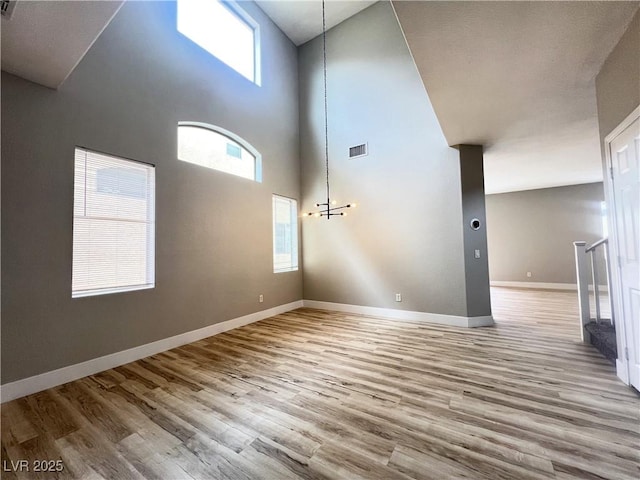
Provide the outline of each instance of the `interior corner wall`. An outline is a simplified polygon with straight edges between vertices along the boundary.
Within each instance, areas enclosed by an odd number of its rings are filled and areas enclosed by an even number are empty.
[[[488,195],[486,202],[490,281],[525,282],[576,284],[576,277],[573,241],[583,240],[590,244],[601,238],[603,234],[601,203],[604,199],[602,182]],[[606,273],[602,269],[600,277],[604,281]],[[527,277],[527,272],[531,272],[533,276]]]
[[[378,2],[327,32],[329,153],[331,198],[340,202],[357,202],[359,206],[346,217],[303,219],[304,298],[310,300],[461,316],[467,316],[465,290],[460,173],[457,151],[447,145],[392,8],[388,2]],[[300,121],[303,211],[313,211],[315,203],[326,200],[322,64],[322,38],[318,37],[299,48]],[[349,147],[367,142],[368,156],[348,159]],[[402,293],[402,302],[395,302],[395,293]]]
[[[296,48],[254,3],[242,1],[242,7],[261,25],[262,87],[254,85],[177,32],[175,2],[126,2],[65,83],[55,91],[2,72],[2,346],[2,380],[3,384],[302,299],[302,272],[273,273],[271,197],[273,193],[299,199],[297,54]],[[74,151],[76,146],[156,164],[156,285],[155,289],[71,299]],[[238,134],[263,155],[263,183],[259,183],[176,160],[178,121],[195,121],[213,124]],[[258,303],[259,294],[264,294],[264,303]]]

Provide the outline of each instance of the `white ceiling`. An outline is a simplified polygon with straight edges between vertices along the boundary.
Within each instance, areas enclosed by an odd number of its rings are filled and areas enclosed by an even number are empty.
[[[1,35],[2,47],[1,64],[3,70],[51,88],[57,88],[72,71],[121,6],[123,0],[97,1],[42,1],[18,0],[15,4],[11,19],[1,18]]]
[[[295,45],[299,46],[322,33],[322,2],[318,0],[255,0],[262,9],[280,28]],[[348,1],[340,0],[326,0],[325,7],[326,26],[327,30],[347,19],[376,2],[378,0],[352,0]]]
[[[607,56],[616,44],[638,7],[639,2],[438,2],[394,1],[393,5],[445,136],[450,145],[465,143],[485,145],[485,189],[490,193],[601,181],[602,173],[595,92],[595,77]]]
[[[460,2],[394,1],[394,6],[417,66],[449,144],[474,143],[485,145],[485,191],[492,193],[598,181],[602,179],[594,82],[595,77],[604,60],[619,39],[640,2]],[[122,5],[122,0],[98,1],[17,1],[11,20],[2,19],[2,69],[43,85],[56,88],[63,82]],[[317,0],[258,0],[258,4],[297,46],[322,33],[321,2]],[[328,1],[326,5],[328,29],[376,2],[370,1]]]

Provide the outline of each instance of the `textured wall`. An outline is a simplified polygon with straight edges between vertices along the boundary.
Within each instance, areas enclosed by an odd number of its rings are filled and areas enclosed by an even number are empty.
[[[573,241],[584,240],[589,244],[603,237],[601,203],[604,199],[602,182],[586,184],[490,195],[486,196],[487,228],[490,277],[492,281],[510,281],[576,284]],[[532,272],[532,277],[527,277],[526,272]],[[601,275],[602,283],[606,282],[605,277]]]
[[[625,119],[640,103],[640,11],[639,9],[617,45],[607,58],[596,78],[596,90],[598,110],[598,118],[602,146],[605,137]]]
[[[242,2],[242,7],[261,24],[262,86],[257,87],[176,32],[174,2],[127,2],[63,86],[57,92],[2,73],[2,382],[8,382],[126,349],[302,298],[301,272],[272,274],[272,244],[271,193],[299,198],[297,71],[296,48],[254,3]],[[156,288],[149,290],[76,299],[71,298],[74,149],[75,145],[155,164],[157,185],[156,232]],[[240,135],[263,154],[263,183],[257,183],[176,160],[176,123],[189,120],[214,124]],[[257,295],[264,294],[265,302],[259,305]]]
[[[356,201],[360,206],[345,218],[305,219],[303,225],[304,299],[434,313],[467,316],[465,289],[459,155],[457,150],[448,147],[389,2],[379,2],[334,28],[327,33],[329,137],[332,198],[340,201]],[[322,68],[322,40],[317,38],[299,48],[300,116],[303,209],[308,210],[325,198]],[[348,147],[368,141],[369,156],[348,160]],[[403,302],[395,302],[394,293],[402,293]]]

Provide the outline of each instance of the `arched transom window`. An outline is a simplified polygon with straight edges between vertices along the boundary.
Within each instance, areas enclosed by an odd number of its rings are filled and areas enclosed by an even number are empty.
[[[261,165],[261,156],[250,144],[231,132],[216,126],[193,122],[181,122],[178,126],[178,159],[187,162],[238,176],[259,182],[262,182]]]

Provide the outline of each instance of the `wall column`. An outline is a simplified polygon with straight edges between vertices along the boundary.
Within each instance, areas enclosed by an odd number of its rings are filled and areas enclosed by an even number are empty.
[[[479,145],[458,145],[460,171],[461,177],[461,189],[463,225],[464,255],[467,314],[471,326],[491,325],[493,321],[491,314],[490,287],[488,265],[486,223],[485,200],[483,166],[483,147]]]

